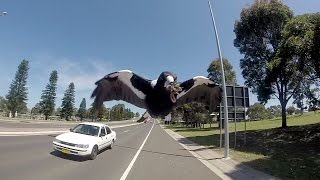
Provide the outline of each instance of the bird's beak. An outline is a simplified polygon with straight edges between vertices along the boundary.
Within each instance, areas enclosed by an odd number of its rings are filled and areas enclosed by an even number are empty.
[[[182,90],[180,86],[181,85],[175,82],[172,82],[172,84],[171,82],[169,86],[168,84],[168,89],[170,92],[170,98],[173,103],[176,103],[177,99],[176,98],[177,96]]]

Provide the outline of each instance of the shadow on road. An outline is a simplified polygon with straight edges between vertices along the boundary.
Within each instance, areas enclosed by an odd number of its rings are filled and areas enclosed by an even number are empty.
[[[50,137],[54,137],[54,138],[58,136],[60,134],[51,134],[47,135]]]
[[[50,155],[60,158],[73,161],[79,162],[83,162],[89,160],[85,157],[78,156],[74,155],[64,154],[61,152],[57,151],[54,151],[50,152]]]

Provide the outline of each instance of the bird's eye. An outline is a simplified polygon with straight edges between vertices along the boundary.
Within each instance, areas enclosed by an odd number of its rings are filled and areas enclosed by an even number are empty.
[[[174,82],[174,78],[171,76],[167,76],[166,78],[167,82],[171,83]]]

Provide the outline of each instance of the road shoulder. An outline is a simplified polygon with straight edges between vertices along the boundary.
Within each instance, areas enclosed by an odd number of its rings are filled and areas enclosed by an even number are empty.
[[[238,179],[242,180],[255,179],[263,179],[272,180],[277,178],[272,176],[256,170],[250,167],[244,165],[232,159],[224,159],[222,155],[209,149],[204,146],[199,145],[169,129],[168,129],[161,125],[162,128],[175,140],[184,148],[190,152],[194,156],[197,158],[212,171],[216,174],[223,179]]]

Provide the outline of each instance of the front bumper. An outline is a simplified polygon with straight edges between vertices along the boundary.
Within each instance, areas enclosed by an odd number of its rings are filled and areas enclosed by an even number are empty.
[[[91,154],[91,149],[87,148],[87,149],[78,148],[74,147],[59,143],[54,141],[53,144],[54,149],[63,153],[67,154],[71,154],[81,156],[87,156]]]

